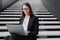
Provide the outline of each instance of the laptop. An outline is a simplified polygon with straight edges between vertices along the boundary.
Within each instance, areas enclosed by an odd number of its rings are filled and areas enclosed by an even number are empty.
[[[12,25],[9,24],[7,25],[6,25],[8,29],[9,33],[14,33],[20,35],[27,35],[27,34],[24,30],[23,26],[21,25],[14,25],[10,24]]]

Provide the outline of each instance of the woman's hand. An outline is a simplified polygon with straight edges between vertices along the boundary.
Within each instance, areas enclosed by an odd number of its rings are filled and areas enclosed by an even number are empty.
[[[27,31],[27,33],[30,33],[30,31]]]
[[[24,32],[28,35],[29,32],[30,34],[30,31],[29,31]]]

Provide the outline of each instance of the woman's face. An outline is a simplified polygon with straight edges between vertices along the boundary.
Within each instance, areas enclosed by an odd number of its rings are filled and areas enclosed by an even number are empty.
[[[30,10],[29,7],[25,5],[23,5],[23,13],[24,11],[25,15],[29,15],[30,13],[29,14]]]

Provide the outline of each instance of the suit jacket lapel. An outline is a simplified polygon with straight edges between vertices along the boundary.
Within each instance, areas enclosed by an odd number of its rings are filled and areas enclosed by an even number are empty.
[[[32,19],[30,18],[32,18],[31,15],[28,23],[28,29],[26,30],[29,30],[31,26],[32,22],[31,24]]]
[[[32,20],[32,16],[31,15],[28,23],[28,29],[27,29],[28,31],[31,27],[32,23],[31,24]],[[24,17],[22,17],[22,21],[21,21],[23,25]]]
[[[25,17],[22,17],[21,24],[23,24],[24,18]]]

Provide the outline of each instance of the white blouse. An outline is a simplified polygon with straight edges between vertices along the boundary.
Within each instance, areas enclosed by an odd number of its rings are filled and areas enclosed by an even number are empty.
[[[30,16],[28,16],[24,18],[23,25],[25,32],[27,33],[28,21],[29,23]]]

